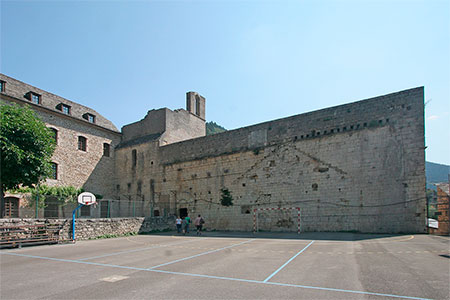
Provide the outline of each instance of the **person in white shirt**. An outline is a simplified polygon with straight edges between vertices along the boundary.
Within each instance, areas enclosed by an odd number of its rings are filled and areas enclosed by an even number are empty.
[[[177,216],[176,218],[176,222],[177,232],[180,233],[181,233],[182,225],[182,220],[181,218]]]

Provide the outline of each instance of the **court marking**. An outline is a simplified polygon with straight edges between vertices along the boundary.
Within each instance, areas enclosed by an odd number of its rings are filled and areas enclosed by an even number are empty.
[[[76,260],[62,259],[30,255],[13,253],[4,253],[0,252],[0,256],[5,255],[33,258],[53,261],[74,263],[98,266],[133,270],[142,271],[161,273],[194,277],[195,277],[224,280],[240,282],[255,283],[255,284],[272,285],[299,288],[319,290],[366,295],[372,295],[384,297],[398,298],[420,300],[433,300],[428,298],[415,297],[381,293],[360,291],[352,290],[341,289],[321,287],[290,284],[279,283],[273,282],[268,282],[253,280],[225,277],[207,275],[176,272],[152,269],[149,269],[107,264],[89,262]]]
[[[177,243],[171,244],[157,245],[150,247],[136,249],[125,251],[118,252],[102,255],[91,257],[77,259],[81,261],[93,259],[106,257],[118,255],[123,254],[136,252],[143,251],[151,249],[159,248],[164,247],[173,246],[181,244],[183,244],[195,241],[196,240],[188,240],[190,241],[185,241]]]
[[[254,241],[254,239],[250,239],[252,240],[245,241],[237,244],[235,244],[225,247],[205,252],[195,255],[181,259],[165,263],[151,267],[148,268],[148,270],[156,269],[156,268],[179,262],[182,261],[190,259],[204,255],[220,251],[230,248],[234,247],[247,243]]]
[[[262,282],[266,283],[267,282],[280,271],[286,266],[299,255],[303,252],[315,242],[313,241],[310,242],[310,243],[295,255],[284,264],[278,269],[269,276]]]

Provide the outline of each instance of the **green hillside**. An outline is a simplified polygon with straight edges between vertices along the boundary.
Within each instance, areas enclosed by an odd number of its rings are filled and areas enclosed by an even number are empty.
[[[225,128],[212,121],[206,123],[206,135],[210,135],[222,132],[227,131]]]

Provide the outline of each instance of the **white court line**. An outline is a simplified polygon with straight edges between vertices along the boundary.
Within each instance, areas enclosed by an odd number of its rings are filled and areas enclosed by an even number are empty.
[[[136,249],[125,251],[118,252],[102,255],[98,256],[90,257],[79,259],[80,261],[93,259],[106,257],[118,255],[123,254],[136,252],[143,251],[151,249],[164,247],[177,245],[192,242],[196,240],[188,240],[190,241],[185,241],[177,243],[161,245],[158,245],[150,247]]]
[[[230,248],[234,247],[247,243],[254,241],[254,239],[246,241],[240,243],[214,250],[205,252],[199,254],[184,258],[169,262],[151,267],[148,268],[148,270],[152,270],[157,268],[160,267],[175,263],[193,258],[208,254],[224,250]]]
[[[330,288],[323,287],[309,286],[289,284],[270,282],[265,282],[261,281],[215,276],[177,272],[131,267],[117,265],[105,264],[82,261],[63,259],[44,257],[13,253],[4,253],[0,252],[0,256],[5,255],[33,258],[53,261],[66,262],[98,266],[133,270],[142,271],[161,273],[176,275],[214,279],[260,284],[267,285],[274,285],[279,286],[299,288],[319,290],[337,292],[349,293],[365,295],[372,295],[384,297],[398,298],[420,300],[430,300],[432,299],[424,298],[398,295],[370,292],[350,290]]]
[[[280,271],[294,259],[303,252],[311,245],[315,242],[313,241],[310,242],[310,243],[295,255],[284,264],[278,269],[264,280],[264,283],[268,282],[268,281]]]

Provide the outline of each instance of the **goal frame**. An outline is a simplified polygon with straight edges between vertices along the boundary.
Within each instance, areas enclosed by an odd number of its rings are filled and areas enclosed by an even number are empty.
[[[297,233],[300,234],[301,230],[301,211],[300,207],[267,207],[265,208],[254,208],[253,211],[253,233],[256,233],[258,230],[258,222],[257,213],[260,211],[283,211],[292,210],[297,211]]]

